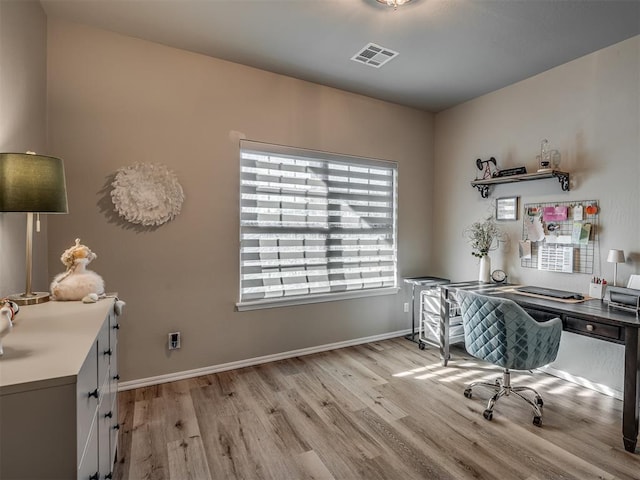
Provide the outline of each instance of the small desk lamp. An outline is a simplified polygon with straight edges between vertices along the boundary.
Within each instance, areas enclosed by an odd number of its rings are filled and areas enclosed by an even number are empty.
[[[607,262],[614,263],[614,279],[613,286],[617,286],[617,263],[624,263],[625,261],[624,251],[617,249],[611,249],[608,254]]]
[[[0,212],[18,212],[27,213],[26,248],[26,288],[24,293],[11,295],[8,298],[20,305],[27,305],[43,303],[49,300],[49,292],[31,292],[32,261],[33,221],[33,213],[68,213],[63,160],[53,157],[30,153],[0,153]]]

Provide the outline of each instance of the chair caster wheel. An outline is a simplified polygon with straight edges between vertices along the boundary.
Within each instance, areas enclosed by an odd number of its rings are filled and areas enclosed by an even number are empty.
[[[533,425],[540,427],[542,426],[542,417],[538,416],[534,416],[533,419]]]
[[[483,417],[487,420],[491,421],[493,417],[493,412],[490,410],[487,409],[483,411]]]
[[[535,401],[536,403],[539,407],[543,407],[544,403],[541,397],[536,397]]]
[[[470,388],[468,388],[464,390],[464,396],[467,398],[472,398],[472,389]]]
[[[419,341],[418,346],[420,350],[424,350],[425,348],[425,344],[421,342],[420,343]]]

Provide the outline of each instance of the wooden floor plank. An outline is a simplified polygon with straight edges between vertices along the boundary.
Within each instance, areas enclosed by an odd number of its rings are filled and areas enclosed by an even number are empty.
[[[481,417],[491,392],[475,388],[471,399],[461,395],[467,383],[481,378],[492,379],[500,375],[500,369],[468,357],[463,350],[455,347],[448,367],[441,366],[437,349],[419,350],[415,343],[399,338],[331,351],[120,393],[119,404],[121,432],[114,478],[121,480],[159,479],[174,480],[192,479],[298,480],[481,479],[538,480],[573,479],[640,479],[640,455],[624,451],[621,435],[621,402],[543,373],[513,373],[513,383],[533,384],[545,398],[543,428],[533,426],[531,407],[514,397],[499,399],[492,422]]]
[[[326,466],[314,451],[309,451],[299,454],[296,458],[297,461],[305,478],[317,480],[336,480],[329,470]]]
[[[133,427],[131,431],[131,445],[129,478],[139,480],[158,480],[169,479],[168,458],[164,434],[166,422],[163,416],[163,400],[159,397],[154,397],[147,400],[140,400],[135,402],[133,421]]]
[[[123,413],[119,414],[120,433],[117,451],[116,462],[114,466],[114,478],[129,478],[131,443],[133,424],[133,419],[135,407],[135,401],[136,393],[133,389],[118,393],[118,411]]]
[[[170,477],[171,479],[190,480],[212,480],[201,439],[198,435],[186,439],[176,440],[168,443],[168,458]]]

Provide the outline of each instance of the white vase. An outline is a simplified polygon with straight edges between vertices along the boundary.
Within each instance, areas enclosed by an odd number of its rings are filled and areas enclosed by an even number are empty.
[[[490,282],[491,266],[491,258],[487,255],[483,255],[480,259],[479,278],[478,278],[480,282]]]

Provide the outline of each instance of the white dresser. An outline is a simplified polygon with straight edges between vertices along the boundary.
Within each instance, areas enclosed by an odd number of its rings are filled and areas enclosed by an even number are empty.
[[[117,335],[119,327],[114,310],[114,298],[107,298],[92,304],[77,302],[52,302],[22,307],[15,319],[13,332],[4,339],[4,356],[0,357],[0,478],[4,480],[23,479],[64,479],[101,480],[111,478],[116,451],[118,434],[117,389]]]

